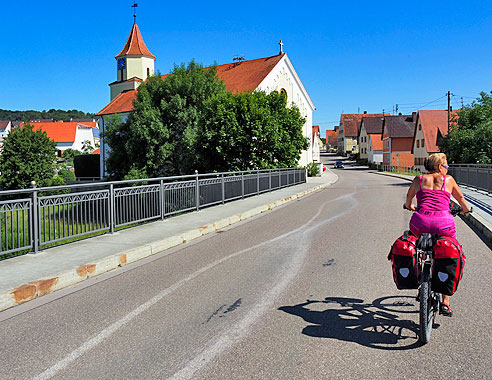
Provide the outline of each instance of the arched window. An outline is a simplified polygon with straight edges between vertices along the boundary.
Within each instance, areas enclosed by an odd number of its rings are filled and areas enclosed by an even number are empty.
[[[287,93],[285,89],[283,88],[281,88],[279,92],[280,94],[284,96],[287,101]]]

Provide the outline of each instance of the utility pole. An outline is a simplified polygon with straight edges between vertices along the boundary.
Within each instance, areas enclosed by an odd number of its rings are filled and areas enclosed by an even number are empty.
[[[398,115],[398,104],[396,104],[396,115]]]
[[[447,93],[448,101],[447,115],[448,117],[448,134],[450,131],[450,98],[451,94],[449,90]]]
[[[461,96],[461,108],[465,107],[464,106],[463,96],[462,98]]]

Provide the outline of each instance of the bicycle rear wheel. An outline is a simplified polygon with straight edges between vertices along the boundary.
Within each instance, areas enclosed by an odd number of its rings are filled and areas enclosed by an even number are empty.
[[[430,268],[424,268],[424,272],[422,275],[422,281],[420,289],[420,327],[419,336],[422,343],[425,344],[430,341],[432,328],[435,314],[434,311],[434,301],[432,292],[430,286]]]

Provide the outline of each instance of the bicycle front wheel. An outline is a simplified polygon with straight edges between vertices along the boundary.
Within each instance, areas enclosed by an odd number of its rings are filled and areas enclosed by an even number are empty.
[[[423,344],[427,344],[430,340],[434,317],[433,306],[433,302],[432,293],[430,287],[430,278],[429,273],[430,269],[425,268],[422,277],[422,281],[420,289],[420,339]]]

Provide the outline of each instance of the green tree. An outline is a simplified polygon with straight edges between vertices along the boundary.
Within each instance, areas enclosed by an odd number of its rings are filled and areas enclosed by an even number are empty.
[[[94,151],[95,148],[92,145],[90,141],[91,140],[84,140],[82,143],[82,150],[83,154],[89,154]]]
[[[108,170],[112,177],[123,178],[129,173],[145,173],[147,177],[192,173],[198,164],[197,138],[203,117],[204,102],[211,97],[225,92],[225,84],[217,78],[215,67],[204,69],[202,65],[193,61],[186,65],[175,66],[172,73],[163,80],[161,76],[154,76],[139,87],[138,94],[134,102],[134,110],[125,123],[114,121],[109,124],[104,137],[111,149],[107,162]]]
[[[450,132],[444,137],[439,139],[438,143],[440,150],[446,153],[449,162],[462,163],[483,163],[488,164],[492,163],[492,96],[482,91],[479,97],[469,105],[465,106],[462,110],[458,111],[457,116],[453,121]]]
[[[36,181],[37,186],[47,186],[51,184],[55,173],[56,149],[56,143],[47,136],[46,132],[33,130],[33,126],[27,124],[24,128],[12,131],[5,139],[0,158],[0,183],[3,189],[17,189],[31,187],[31,181]]]
[[[204,120],[199,132],[198,146],[200,147],[200,170],[205,171],[212,171],[241,170],[296,166],[302,150],[307,149],[308,143],[302,132],[302,127],[305,122],[297,107],[290,108],[286,106],[286,98],[281,94],[274,92],[267,94],[258,90],[257,92],[237,94],[227,93],[219,94],[205,103]]]
[[[75,156],[83,154],[82,152],[75,149],[72,149],[70,148],[63,151],[63,155],[62,157],[66,162],[68,164],[72,166],[73,166],[73,161]]]

